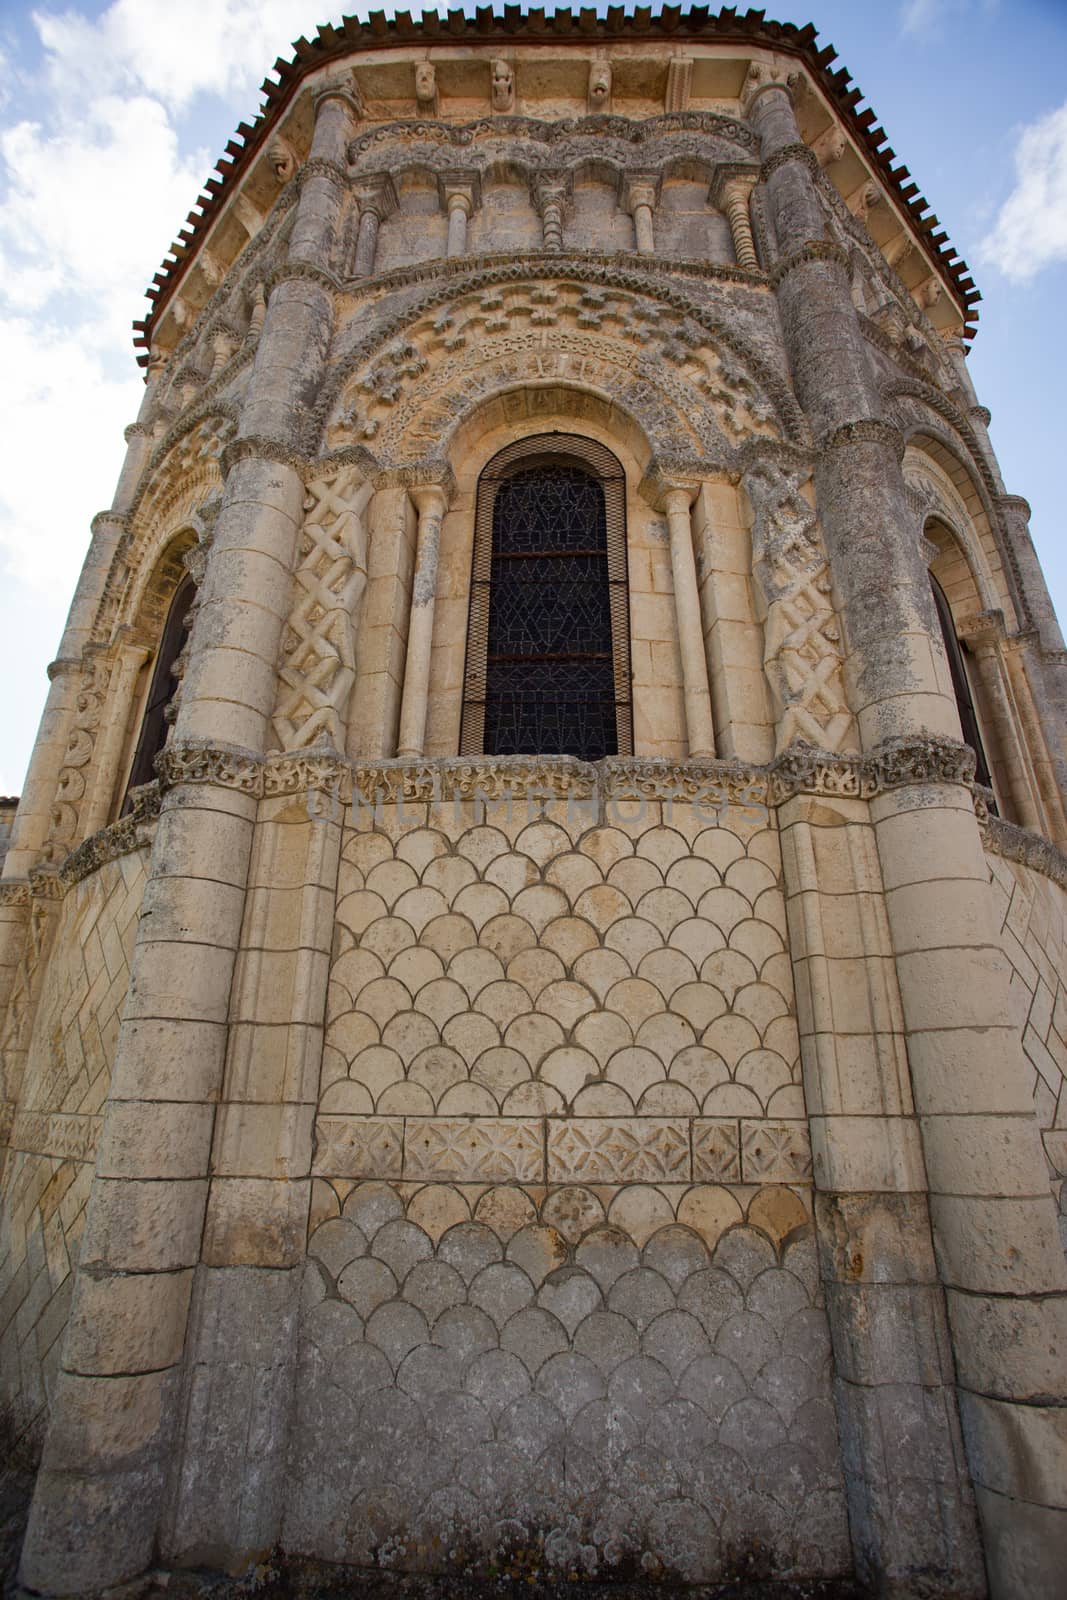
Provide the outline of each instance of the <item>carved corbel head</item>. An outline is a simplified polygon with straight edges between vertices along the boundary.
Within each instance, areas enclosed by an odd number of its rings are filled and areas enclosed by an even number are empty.
[[[515,96],[514,69],[509,61],[498,57],[491,62],[491,104],[494,111],[500,113],[509,113],[514,110]]]
[[[869,180],[851,195],[848,202],[849,208],[854,216],[861,222],[866,223],[871,210],[877,207],[882,202],[882,192],[877,184]]]
[[[590,63],[588,90],[588,109],[590,113],[609,112],[611,105],[612,81],[612,67],[606,59],[597,59]]]
[[[931,275],[913,290],[913,296],[918,306],[924,310],[930,310],[936,305],[941,296],[942,288],[940,281],[935,275]]]
[[[831,165],[843,157],[848,147],[848,140],[843,128],[835,121],[815,139],[812,148],[820,165],[825,168]]]
[[[272,137],[267,146],[267,159],[276,180],[281,185],[288,183],[297,172],[298,162],[295,150],[286,137],[277,131]]]
[[[439,99],[436,78],[435,65],[429,61],[420,61],[415,64],[415,92],[418,111],[425,116],[436,117],[439,112]]]
[[[211,288],[215,288],[222,282],[225,275],[225,268],[207,247],[202,247],[197,258],[197,263],[206,282]]]

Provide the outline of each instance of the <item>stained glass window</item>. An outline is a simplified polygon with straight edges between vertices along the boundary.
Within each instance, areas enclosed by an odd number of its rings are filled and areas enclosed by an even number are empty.
[[[603,451],[617,472],[612,507],[601,475],[585,461],[557,448],[550,457],[525,457],[480,488],[480,548],[475,551],[463,747],[466,753],[477,743],[485,754],[571,754],[590,760],[629,750],[629,697],[624,539],[611,537],[613,520],[621,536],[621,468]]]
[[[123,807],[124,812],[129,806],[129,790],[151,781],[155,776],[154,760],[164,746],[168,732],[167,709],[174,697],[178,685],[173,670],[186,641],[189,613],[197,589],[192,577],[186,577],[179,586],[170,605],[152,674]]]

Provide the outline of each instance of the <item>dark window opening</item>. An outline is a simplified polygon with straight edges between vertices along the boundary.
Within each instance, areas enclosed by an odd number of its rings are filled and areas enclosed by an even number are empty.
[[[175,592],[169,610],[154,665],[137,744],[130,773],[124,810],[128,808],[129,791],[155,779],[155,759],[164,746],[168,731],[167,710],[174,698],[178,683],[173,671],[186,640],[186,625],[196,588],[192,577],[186,577]]]
[[[553,465],[526,468],[501,483],[494,506],[487,657],[484,747],[488,754],[572,753],[591,760],[618,751],[604,493],[596,478],[579,467]]]
[[[623,472],[603,446],[573,436],[544,435],[509,447],[489,465],[480,482],[473,568],[461,751],[494,755],[570,754],[590,761],[632,749]]]
[[[985,754],[965,661],[966,644],[958,639],[948,600],[938,580],[931,574],[930,579],[959,715],[963,740],[976,753],[975,783],[992,790],[991,776]]]

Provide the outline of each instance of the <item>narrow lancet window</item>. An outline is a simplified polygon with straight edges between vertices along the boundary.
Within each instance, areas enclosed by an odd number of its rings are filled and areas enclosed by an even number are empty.
[[[607,451],[580,440],[581,453],[557,446],[550,451],[531,450],[531,440],[519,458],[491,464],[480,484],[463,725],[462,750],[494,755],[571,754],[588,760],[631,751],[625,547],[621,470]]]
[[[152,780],[155,776],[155,759],[165,744],[168,731],[167,710],[174,698],[178,681],[174,669],[186,641],[189,612],[196,592],[196,586],[192,577],[185,577],[176,591],[169,609],[154,664],[126,792]]]
[[[965,645],[958,639],[948,599],[936,578],[930,573],[930,581],[946,653],[961,726],[963,741],[974,750],[976,759],[975,781],[986,788],[992,788],[990,771],[985,753],[964,656]]]

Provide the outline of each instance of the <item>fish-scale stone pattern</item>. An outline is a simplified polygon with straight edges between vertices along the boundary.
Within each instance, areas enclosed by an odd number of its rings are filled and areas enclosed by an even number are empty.
[[[129,966],[145,889],[147,851],[138,851],[112,862],[73,887],[65,895],[38,1001],[32,1044],[0,1183],[0,1370],[4,1375],[3,1400],[27,1423],[46,1409],[57,1373],[94,1169],[97,1141],[129,978]]]
[[[1010,989],[1024,1052],[1033,1069],[1034,1106],[1048,1162],[1050,1181],[1059,1209],[1061,1238],[1067,1255],[1067,989],[1062,978],[1067,969],[1067,895],[1059,885],[1024,865],[990,855],[991,885],[1002,947],[1013,969]]]
[[[530,1570],[572,1575],[633,1569],[698,1582],[749,1558],[768,1574],[847,1572],[850,1561],[830,1379],[829,1341],[805,1206],[789,1190],[766,1190],[758,1200],[770,1232],[727,1216],[680,1203],[692,1226],[673,1219],[670,1191],[627,1189],[633,1232],[611,1222],[603,1194],[576,1185],[548,1192],[541,1201],[513,1186],[475,1190],[368,1182],[337,1186],[334,1211],[315,1226],[309,1243],[285,1545],[330,1559],[402,1569]]]
[[[811,1178],[776,834],[763,815],[738,814],[713,826],[687,808],[649,805],[638,818],[593,826],[542,817],[510,825],[379,827],[349,834],[343,849],[315,1171],[322,1176],[566,1183],[638,1181],[795,1182]]]

